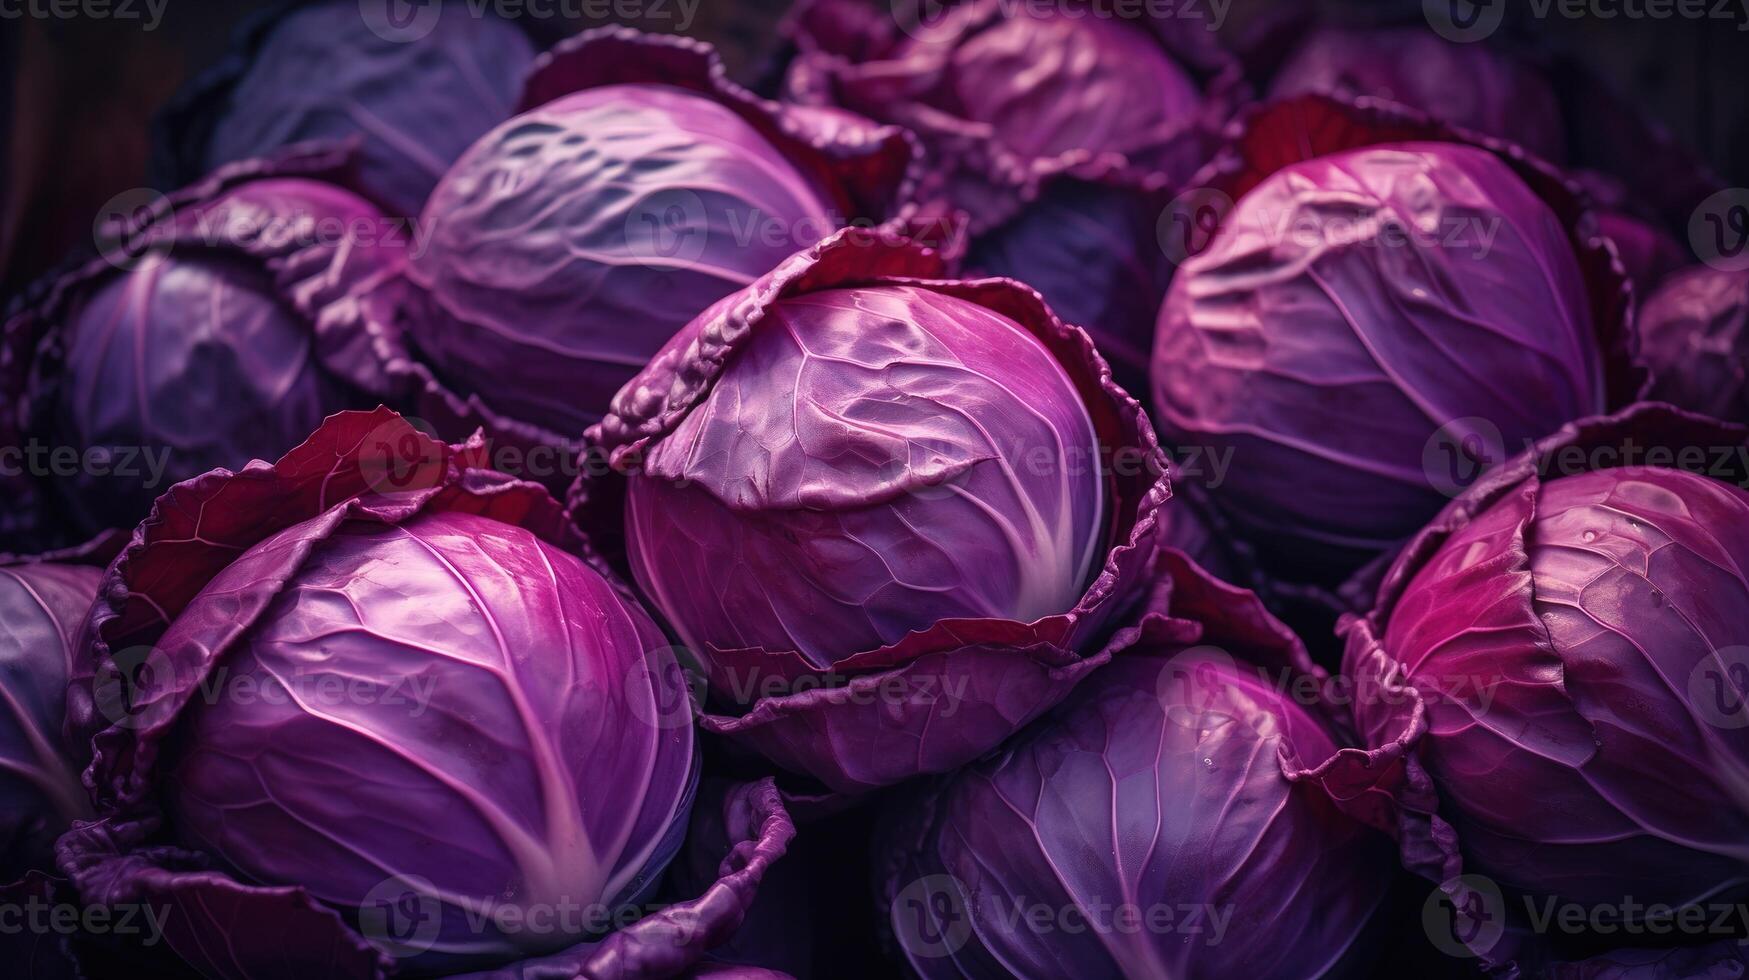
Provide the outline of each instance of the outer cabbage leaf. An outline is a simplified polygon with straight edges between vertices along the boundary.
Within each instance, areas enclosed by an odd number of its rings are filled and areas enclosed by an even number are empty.
[[[206,976],[441,974],[526,979],[562,971],[620,978],[674,975],[732,932],[764,871],[793,832],[770,784],[739,790],[736,853],[705,894],[601,935],[581,923],[539,928],[537,911],[615,909],[645,901],[681,841],[696,775],[690,703],[661,633],[616,584],[572,554],[576,540],[558,505],[539,488],[478,467],[483,444],[444,446],[385,409],[336,415],[275,465],[256,461],[236,473],[216,471],[171,489],[109,570],[87,625],[69,697],[69,731],[90,739],[96,820],[74,827],[57,845],[60,865],[89,904],[150,903],[167,911],[167,944]],[[406,911],[411,933],[386,916]]]
[[[12,881],[28,871],[52,868],[52,842],[73,820],[89,816],[89,805],[78,774],[83,764],[62,738],[68,680],[78,629],[97,592],[101,569],[69,564],[29,561],[0,564],[0,882]]]
[[[909,198],[914,151],[908,135],[893,127],[793,110],[759,99],[728,80],[712,48],[689,39],[604,27],[567,40],[536,61],[517,115],[477,140],[440,181],[422,216],[430,238],[404,271],[363,296],[355,311],[394,353],[389,364],[416,395],[418,414],[456,436],[483,424],[492,439],[522,448],[557,447],[568,463],[583,431],[671,334],[719,298],[752,282],[794,251],[851,222],[896,218]]]
[[[1303,779],[1305,762],[1335,750],[1336,737],[1317,704],[1298,701],[1288,692],[1305,689],[1289,680],[1323,681],[1292,634],[1266,614],[1254,595],[1216,583],[1176,553],[1166,551],[1166,572],[1176,581],[1172,618],[1152,621],[1137,646],[1096,673],[1048,716],[1003,749],[898,808],[878,875],[896,943],[911,968],[923,977],[1313,976],[1359,966],[1364,954],[1360,938],[1384,898],[1393,868],[1387,839],[1342,813],[1317,782]]]
[[[1158,20],[1120,19],[1072,6],[1050,10],[979,0],[948,5],[900,4],[891,12],[854,0],[814,0],[798,5],[787,26],[798,53],[787,69],[786,97],[803,104],[839,106],[912,129],[938,162],[920,194],[934,205],[962,209],[972,237],[966,265],[973,274],[1012,277],[1039,289],[1063,318],[1088,330],[1127,390],[1142,389],[1156,308],[1170,272],[1154,226],[1174,189],[1206,160],[1237,97],[1237,64],[1189,8]]]
[[[103,235],[114,247],[48,282],[5,323],[7,362],[0,430],[20,445],[81,453],[79,465],[49,462],[65,475],[13,480],[26,509],[10,518],[34,525],[66,524],[83,533],[137,523],[167,486],[217,466],[236,467],[260,455],[284,452],[333,411],[378,401],[391,387],[368,337],[330,309],[350,289],[398,264],[406,239],[402,230],[349,189],[349,153],[336,147],[305,146],[276,159],[240,162],[118,221]],[[62,543],[48,530],[35,543]]]
[[[1452,931],[1487,965],[1533,971],[1624,940],[1624,932],[1586,936],[1537,935],[1519,903],[1554,901],[1619,913],[1631,925],[1650,903],[1735,902],[1749,894],[1749,803],[1741,792],[1749,762],[1749,736],[1726,712],[1743,708],[1739,662],[1749,591],[1742,569],[1749,566],[1749,430],[1649,402],[1613,416],[1574,422],[1483,477],[1405,546],[1385,576],[1371,612],[1343,619],[1345,676],[1377,696],[1355,699],[1354,720],[1362,748],[1343,750],[1319,768],[1319,776],[1352,811],[1397,835],[1406,865],[1446,890],[1455,910]]]
[[[1613,244],[1627,274],[1635,286],[1636,298],[1650,296],[1664,278],[1690,261],[1686,250],[1676,240],[1653,223],[1629,213],[1613,210],[1601,210],[1597,215],[1599,232]]]
[[[1749,273],[1697,266],[1671,276],[1644,302],[1637,319],[1641,354],[1652,374],[1651,397],[1718,418],[1749,423]]]
[[[1082,676],[1128,642],[1121,629],[1148,602],[1148,564],[1156,547],[1156,510],[1169,494],[1162,460],[1140,408],[1116,387],[1085,334],[1055,318],[1032,291],[1008,281],[941,282],[942,260],[927,248],[885,231],[850,229],[795,257],[744,291],[724,299],[671,340],[589,435],[614,472],[586,472],[572,489],[572,508],[597,553],[636,569],[653,601],[696,646],[721,712],[704,716],[703,725],[839,792],[852,793],[963,765],[1060,699]],[[741,599],[728,593],[763,586],[768,596],[737,610],[737,623],[701,613]],[[680,531],[680,506],[709,516],[687,529],[702,555],[667,542]],[[1086,438],[1084,417],[1091,425],[1098,484],[1089,486],[1076,441]],[[722,572],[741,562],[767,579],[729,582]],[[672,515],[660,525],[651,519],[653,500]],[[790,584],[772,577],[788,553]],[[872,569],[859,557],[880,549],[884,561]],[[1089,543],[1097,558],[1081,573]],[[907,591],[936,595],[893,601]]]
[[[1308,96],[1259,108],[1234,132],[1232,143],[1196,180],[1204,192],[1237,201],[1203,251],[1181,267],[1161,311],[1152,370],[1154,405],[1167,441],[1233,456],[1215,503],[1257,549],[1266,570],[1282,580],[1328,586],[1419,527],[1466,478],[1549,429],[1550,421],[1578,418],[1635,395],[1642,383],[1624,323],[1630,290],[1608,245],[1594,234],[1575,187],[1515,149],[1384,105]]]
[[[360,143],[360,184],[393,215],[416,215],[446,168],[478,137],[511,114],[536,48],[521,28],[494,16],[472,16],[464,3],[421,4],[404,26],[388,19],[389,6],[326,0],[304,5],[280,4],[243,22],[227,55],[185,86],[158,118],[154,139],[154,177],[159,186],[182,186],[227,163],[261,155],[300,141],[357,138]]]

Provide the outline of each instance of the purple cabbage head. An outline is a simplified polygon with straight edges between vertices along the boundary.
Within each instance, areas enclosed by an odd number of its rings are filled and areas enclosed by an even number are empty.
[[[626,532],[636,577],[691,649],[791,649],[821,669],[861,651],[888,646],[941,620],[989,618],[1029,622],[1072,609],[1102,554],[1105,528],[1096,432],[1075,383],[1045,344],[1014,320],[970,301],[920,288],[897,285],[826,290],[771,304],[760,329],[673,433],[649,450],[627,489]]]
[[[1158,453],[1134,403],[1111,385],[1084,334],[1057,321],[1029,290],[1007,281],[940,282],[940,257],[907,238],[849,230],[792,259],[753,286],[719,303],[677,336],[614,402],[614,413],[589,433],[614,471],[584,474],[574,505],[591,540],[608,552],[619,539],[642,591],[702,662],[718,713],[704,723],[842,792],[871,788],[967,762],[1055,701],[1110,651],[1111,629],[1142,600],[1157,505],[1165,493]],[[912,746],[903,753],[867,749],[884,741]]]
[[[1650,397],[1719,418],[1736,421],[1749,421],[1749,271],[1697,266],[1668,277],[1646,300],[1639,311],[1640,353],[1652,374]]]
[[[951,4],[896,4],[891,12],[851,0],[807,0],[790,18],[798,54],[788,68],[787,96],[800,103],[839,106],[912,129],[936,160],[919,193],[930,205],[963,211],[969,233],[968,273],[1014,278],[1039,290],[1065,320],[1088,329],[1125,388],[1142,390],[1157,307],[1170,272],[1155,225],[1174,188],[1205,161],[1231,102],[1237,66],[1190,9],[1164,19],[1115,18],[1074,3],[1051,10],[982,0]]]
[[[1211,495],[1223,513],[1278,569],[1304,579],[1339,574],[1415,531],[1474,470],[1546,431],[1550,424],[1603,409],[1606,381],[1584,274],[1557,214],[1497,156],[1455,142],[1370,145],[1290,164],[1263,178],[1241,196],[1205,250],[1181,266],[1160,312],[1152,370],[1154,407],[1169,442],[1231,456],[1226,481]]]
[[[1088,680],[1064,704],[997,753],[959,772],[895,815],[877,876],[893,937],[908,966],[924,978],[1213,976],[1292,977],[1329,975],[1349,966],[1394,870],[1387,838],[1344,814],[1316,781],[1302,779],[1304,766],[1336,751],[1336,738],[1315,707],[1289,696],[1274,658],[1290,647],[1304,663],[1304,649],[1248,593],[1212,582],[1183,561],[1171,572],[1204,603],[1201,623],[1174,618]]]
[[[0,882],[12,882],[28,870],[51,867],[53,840],[76,819],[89,817],[89,804],[78,774],[83,762],[70,752],[63,736],[67,686],[78,629],[96,595],[101,569],[46,561],[0,565]]]
[[[367,339],[323,319],[324,308],[352,284],[390,264],[405,241],[376,209],[343,187],[317,180],[338,165],[325,156],[315,162],[247,161],[166,199],[117,235],[121,245],[51,283],[43,299],[16,315],[7,331],[30,365],[21,435],[47,453],[77,453],[73,465],[52,456],[43,471],[57,519],[87,533],[138,522],[166,487],[216,467],[231,467],[290,449],[332,412],[380,400],[385,385]]]
[[[86,901],[102,904],[142,895],[183,921],[166,937],[174,950],[210,976],[259,976],[278,969],[359,978],[409,971],[445,976],[541,958],[547,969],[595,974],[603,962],[643,963],[623,976],[651,976],[682,968],[731,931],[764,865],[781,853],[788,822],[742,796],[736,860],[721,864],[718,883],[737,879],[683,934],[673,930],[686,908],[635,921],[683,839],[698,774],[690,698],[662,632],[620,588],[578,557],[557,505],[537,487],[470,466],[476,447],[432,443],[390,411],[338,414],[279,463],[211,474],[172,489],[107,576],[71,699],[74,731],[94,733],[98,823],[62,838],[60,858]]]
[[[1567,158],[1561,108],[1552,84],[1529,64],[1489,45],[1446,40],[1421,25],[1400,27],[1353,28],[1327,27],[1316,29],[1289,55],[1270,83],[1269,98],[1285,98],[1305,94],[1326,94],[1342,98],[1375,97],[1406,105],[1468,130],[1507,139],[1548,160],[1559,162]]]
[[[229,162],[259,156],[300,141],[359,139],[359,179],[373,199],[397,215],[416,215],[447,166],[478,137],[512,113],[536,49],[522,29],[496,16],[470,16],[463,2],[413,4],[404,24],[392,17],[393,2],[328,0],[276,10],[245,25],[234,51],[192,83],[161,116],[156,149],[160,179],[176,187]]]
[[[1492,964],[1545,957],[1557,936],[1526,940],[1511,927],[1529,924],[1500,893],[1572,904],[1631,927],[1644,926],[1651,907],[1741,901],[1749,892],[1749,715],[1749,435],[1745,429],[1647,403],[1616,416],[1575,422],[1485,476],[1407,545],[1385,577],[1371,612],[1345,618],[1344,674],[1379,696],[1355,699],[1355,724],[1367,751],[1351,750],[1328,770],[1345,799],[1376,801],[1383,788],[1394,802],[1375,810],[1399,834],[1406,863],[1449,891],[1476,888],[1475,875],[1492,881],[1495,905],[1453,902],[1476,920],[1452,930]]]
[[[911,158],[907,136],[846,117],[826,123],[755,98],[726,80],[712,50],[697,42],[605,28],[573,39],[542,59],[524,97],[523,111],[483,136],[450,168],[431,195],[421,219],[428,236],[406,269],[418,306],[400,330],[435,409],[421,413],[436,419],[460,416],[459,430],[484,420],[490,431],[512,429],[525,438],[564,444],[600,418],[613,394],[638,371],[672,334],[713,302],[753,281],[791,254],[852,220],[889,218]]]

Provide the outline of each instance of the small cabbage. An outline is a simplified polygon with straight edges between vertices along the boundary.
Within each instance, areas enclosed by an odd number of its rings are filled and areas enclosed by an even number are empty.
[[[627,490],[626,524],[633,569],[677,632],[696,650],[752,648],[796,651],[817,667],[900,640],[943,619],[986,618],[1027,622],[1068,611],[1080,596],[1104,544],[1097,434],[1071,378],[1041,341],[1008,317],[963,299],[905,285],[819,291],[772,304],[758,333],[724,369],[711,390],[669,437],[650,450]]]
[[[21,437],[54,452],[77,451],[79,462],[68,471],[62,462],[44,481],[54,518],[86,533],[137,523],[168,486],[216,467],[231,468],[290,449],[332,412],[380,401],[387,386],[364,334],[342,329],[323,318],[324,308],[352,284],[392,263],[404,243],[381,213],[349,190],[320,180],[342,165],[338,154],[309,161],[248,161],[174,195],[118,236],[124,246],[59,278],[39,303],[23,308],[8,325],[9,341],[35,347],[24,352],[30,375]]]
[[[1360,962],[1363,933],[1383,900],[1394,868],[1388,838],[1345,816],[1317,782],[1301,779],[1305,761],[1320,761],[1337,749],[1328,723],[1274,682],[1278,665],[1243,664],[1235,657],[1258,652],[1219,624],[1179,623],[1098,671],[1056,710],[996,754],[963,770],[913,804],[900,806],[880,855],[879,878],[893,936],[909,967],[924,978],[1304,977],[1330,975]],[[1215,615],[1257,625],[1265,619],[1254,597],[1204,581],[1202,589],[1222,607]],[[1276,623],[1274,639],[1292,635]]]
[[[154,900],[178,921],[170,945],[209,976],[253,977],[272,972],[330,976],[441,975],[541,960],[541,969],[595,975],[604,962],[643,963],[623,976],[676,973],[726,937],[791,831],[771,786],[733,789],[736,857],[718,868],[726,893],[706,911],[687,904],[637,920],[683,840],[698,774],[690,701],[662,631],[611,581],[577,557],[556,503],[537,487],[470,466],[479,447],[434,444],[390,411],[338,414],[277,464],[209,474],[171,490],[108,573],[71,694],[72,731],[93,733],[99,824],[69,832],[58,851],[85,901]]]
[[[701,661],[717,707],[703,723],[843,792],[855,792],[966,763],[1061,698],[1083,675],[1134,637],[1111,631],[1141,610],[1158,506],[1166,496],[1161,459],[1135,403],[1110,384],[1084,333],[1057,320],[1028,289],[1008,281],[940,282],[941,257],[901,235],[849,229],[793,259],[692,322],[616,397],[611,415],[589,433],[612,467],[588,469],[573,490],[573,507],[592,542],[605,553],[619,550],[647,597]]]
[[[898,204],[911,154],[905,134],[852,119],[813,120],[755,98],[724,80],[714,52],[697,42],[614,29],[590,32],[559,46],[529,81],[523,111],[483,136],[443,176],[422,213],[428,241],[413,254],[405,275],[416,291],[409,310],[391,310],[433,407],[420,413],[461,434],[480,423],[550,444],[568,445],[605,412],[611,398],[677,330],[716,300],[748,284],[788,256],[854,219],[885,220]]]
[[[1650,397],[1722,419],[1749,422],[1749,271],[1732,271],[1698,265],[1670,277],[1646,300],[1639,313],[1640,350],[1653,376]]]
[[[1148,29],[1124,19],[1088,15],[1087,11],[1022,6],[1009,16],[993,17],[972,5],[916,29],[890,55],[895,61],[926,64],[939,75],[937,84],[921,91],[920,103],[964,121],[970,131],[988,134],[999,146],[1026,159],[1048,158],[1072,151],[1133,153],[1184,127],[1197,112],[1202,97],[1190,75],[1172,59]]]
[[[74,819],[89,817],[89,803],[77,773],[83,763],[70,753],[62,735],[66,701],[65,695],[77,632],[96,595],[101,569],[46,561],[0,565],[0,883],[11,882],[30,869],[47,869],[51,864],[51,843]]]
[[[1423,25],[1408,27],[1356,28],[1323,27],[1312,32],[1285,60],[1269,86],[1271,99],[1316,93],[1348,98],[1370,96],[1398,102],[1475,132],[1505,138],[1549,160],[1560,162],[1567,157],[1560,103],[1550,82],[1527,63],[1489,45],[1451,41],[1434,34]]]
[[[245,25],[233,52],[180,93],[161,118],[157,150],[161,181],[177,187],[229,162],[258,156],[302,140],[360,138],[360,180],[371,196],[395,215],[416,215],[447,166],[478,137],[513,113],[523,78],[535,57],[534,45],[519,27],[494,16],[470,16],[463,2],[416,4],[402,23],[392,16],[396,0],[328,0],[276,10]]]
[[[1438,450],[1447,441],[1461,455],[1449,463],[1458,476],[1545,432],[1552,422],[1599,412],[1605,405],[1605,378],[1584,276],[1557,214],[1494,154],[1453,142],[1373,145],[1293,163],[1265,178],[1240,199],[1205,251],[1182,266],[1160,311],[1152,371],[1155,410],[1169,442],[1231,454],[1231,468],[1213,500],[1276,569],[1304,578],[1337,576],[1416,530],[1445,500]]]
[[[1207,159],[1230,104],[1237,68],[1192,9],[1159,18],[1114,18],[1094,5],[1071,4],[1047,9],[982,0],[951,4],[900,4],[877,22],[859,0],[806,0],[791,16],[798,54],[788,68],[786,95],[797,103],[840,106],[914,130],[937,162],[919,194],[931,205],[964,211],[970,236],[965,264],[968,274],[1011,277],[1038,289],[1063,319],[1087,329],[1127,390],[1143,390],[1156,310],[1170,273],[1155,226],[1175,187]]]
[[[1344,673],[1367,696],[1353,699],[1354,720],[1365,750],[1347,750],[1324,772],[1345,799],[1364,801],[1400,836],[1405,863],[1455,895],[1453,933],[1491,966],[1548,959],[1558,937],[1528,935],[1520,904],[1473,901],[1478,889],[1525,897],[1537,909],[1553,899],[1620,922],[1581,939],[1614,944],[1658,914],[1647,907],[1742,901],[1749,893],[1749,736],[1744,669],[1749,657],[1749,438],[1747,430],[1649,402],[1613,416],[1572,423],[1482,478],[1405,547],[1385,576],[1372,611],[1343,619]],[[1705,467],[1706,473],[1651,464],[1648,459]],[[1379,809],[1382,788],[1394,803]]]

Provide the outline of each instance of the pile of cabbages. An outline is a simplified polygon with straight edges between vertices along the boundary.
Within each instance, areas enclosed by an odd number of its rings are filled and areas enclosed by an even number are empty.
[[[411,20],[332,0],[262,14],[159,117],[154,182],[98,216],[93,246],[9,306],[0,352],[0,956],[13,976],[275,978],[1291,978],[1321,976],[1736,977],[1749,965],[1749,191],[1732,190],[1567,56],[1538,43],[1453,41],[1423,20],[1340,22],[1283,9],[1236,38],[1192,14],[1152,18],[1091,2],[801,0],[765,96],[739,84],[705,42],[608,26],[545,45],[464,3],[415,5]]]

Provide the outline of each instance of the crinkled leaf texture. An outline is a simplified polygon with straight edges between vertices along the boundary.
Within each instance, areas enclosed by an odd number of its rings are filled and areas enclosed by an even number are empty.
[[[1749,885],[1749,802],[1741,792],[1749,772],[1749,729],[1733,725],[1727,708],[1742,712],[1741,639],[1749,629],[1749,429],[1646,402],[1613,416],[1576,421],[1484,476],[1406,545],[1385,576],[1371,612],[1343,619],[1344,673],[1367,697],[1355,698],[1354,723],[1362,748],[1342,750],[1316,773],[1353,813],[1396,834],[1406,866],[1447,890],[1459,912],[1453,928],[1490,967],[1532,969],[1586,952],[1531,933],[1513,898],[1504,909],[1471,896],[1485,893],[1465,873],[1486,876],[1509,896],[1552,897],[1588,908],[1620,908],[1627,897],[1644,904],[1741,900]],[[1660,459],[1705,469],[1708,475],[1652,464]]]
[[[63,737],[67,687],[79,628],[96,596],[102,568],[59,561],[0,558],[0,883],[17,879],[29,871],[53,868],[53,841],[76,819],[90,816],[89,802],[78,777],[84,762]]]
[[[536,60],[517,115],[485,135],[456,162],[434,191],[421,220],[430,238],[399,275],[361,297],[355,311],[391,353],[390,366],[415,397],[417,414],[456,436],[483,425],[495,443],[557,451],[548,483],[564,486],[557,475],[614,395],[678,329],[719,298],[745,286],[790,255],[850,221],[887,221],[907,208],[916,156],[911,137],[895,127],[762,101],[728,80],[714,49],[691,39],[603,27],[567,40]]]
[[[994,0],[875,9],[857,0],[812,0],[798,5],[787,25],[797,51],[787,73],[786,97],[802,104],[839,106],[916,131],[936,162],[919,195],[932,203],[963,210],[972,237],[965,264],[972,274],[1012,277],[1041,291],[1060,316],[1089,330],[1126,390],[1143,389],[1156,308],[1170,274],[1155,224],[1175,188],[1205,162],[1238,98],[1238,65],[1189,9],[1159,20],[1118,19],[1074,8],[1007,7]]]
[[[1420,527],[1447,500],[1447,488],[1563,422],[1635,397],[1643,380],[1630,355],[1624,317],[1632,294],[1613,252],[1587,219],[1577,187],[1515,147],[1456,130],[1396,106],[1308,95],[1258,108],[1233,130],[1232,141],[1194,183],[1236,202],[1202,252],[1181,266],[1160,312],[1151,373],[1154,404],[1166,441],[1233,455],[1230,471],[1213,499],[1275,577],[1327,587]]]
[[[1067,600],[1056,611],[1029,620],[961,615],[922,624],[890,640],[882,624],[835,620],[846,642],[833,649],[827,636],[801,635],[794,644],[732,648],[712,636],[698,637],[721,714],[705,714],[704,726],[838,792],[853,793],[956,767],[984,753],[1055,702],[1125,642],[1114,630],[1137,615],[1147,596],[1157,510],[1169,495],[1163,460],[1139,406],[1115,386],[1085,333],[1058,320],[1032,291],[1009,280],[945,281],[939,255],[885,229],[847,229],[713,307],[676,336],[615,400],[613,411],[589,436],[615,472],[584,474],[572,489],[572,509],[597,553],[625,563],[623,531],[648,533],[624,501],[641,483],[679,485],[708,497],[709,516],[720,524],[780,520],[795,526],[800,549],[824,540],[810,589],[856,591],[932,586],[922,575],[945,575],[937,589],[1015,574],[1012,530],[992,539],[988,515],[962,528],[888,528],[908,549],[887,552],[879,569],[830,575],[832,524],[979,500],[987,514],[1018,523],[1027,511],[1001,492],[1014,484],[993,454],[988,432],[973,424],[986,405],[1012,406],[1012,394],[962,373],[895,361],[883,368],[832,352],[814,356],[797,384],[747,385],[769,350],[794,358],[792,310],[865,317],[870,348],[917,341],[907,317],[980,307],[986,326],[1022,327],[1034,342],[1014,348],[1016,358],[1048,353],[1072,386],[1098,443],[1101,511],[1089,574],[1067,591],[1059,568],[1020,570]],[[775,580],[687,583],[700,588],[771,589],[774,609],[804,609],[815,597]],[[1084,531],[1047,524],[1043,541],[1070,541],[1051,561],[1078,561]],[[1086,494],[1072,481],[1045,494],[1081,521],[1089,515]],[[700,520],[720,570],[753,558],[722,549],[731,532]],[[1018,429],[1002,441],[1045,448],[1042,471],[1055,482],[1060,448]],[[1026,428],[1077,414],[1030,401]],[[759,413],[753,399],[794,401],[797,414]],[[976,396],[955,405],[952,390],[932,390],[944,378]],[[941,559],[931,539],[952,547],[961,569]],[[1052,393],[1057,382],[1040,381],[1024,391]],[[819,615],[841,616],[823,601]],[[882,642],[858,642],[873,629]]]
[[[1652,374],[1650,397],[1718,418],[1749,423],[1749,272],[1696,266],[1669,277],[1642,305],[1637,319],[1641,354]]]
[[[375,7],[346,0],[324,0],[304,5],[278,4],[242,23],[229,53],[183,88],[157,118],[154,133],[154,179],[159,186],[182,187],[224,164],[272,152],[296,142],[356,138],[360,146],[361,186],[393,215],[415,216],[448,166],[476,139],[511,114],[537,49],[521,28],[495,16],[472,16],[464,1],[420,5],[406,25],[391,22],[388,4]]]
[[[399,264],[406,232],[354,192],[352,152],[344,146],[307,144],[276,157],[238,162],[109,225],[104,253],[49,281],[5,323],[0,362],[0,434],[38,445],[108,453],[107,466],[79,465],[74,476],[34,484],[14,479],[31,521],[72,527],[83,534],[137,523],[169,485],[218,467],[239,467],[253,458],[285,452],[335,410],[369,407],[391,388],[367,336],[333,308],[357,285]]]
[[[1265,611],[1255,595],[1215,581],[1177,552],[1166,551],[1163,571],[1173,582],[1172,615],[1144,622],[1136,646],[1085,681],[1064,703],[1000,751],[894,808],[877,872],[892,938],[913,970],[928,978],[1214,976],[1297,977],[1336,974],[1364,959],[1362,938],[1394,872],[1388,839],[1344,814],[1318,783],[1302,779],[1306,763],[1335,750],[1338,736],[1317,700],[1299,701],[1289,692],[1325,689],[1296,637]]]
[[[1514,57],[1496,46],[1450,41],[1417,23],[1411,26],[1353,27],[1324,26],[1311,31],[1281,65],[1269,83],[1268,97],[1280,100],[1303,94],[1325,94],[1345,98],[1368,96],[1406,105],[1458,126],[1511,141],[1556,164],[1567,156],[1560,104],[1548,80],[1527,60]],[[1465,78],[1465,84],[1452,84],[1453,78]]]
[[[85,775],[97,818],[77,825],[56,845],[60,866],[90,904],[147,903],[166,912],[168,945],[203,974],[220,977],[458,975],[498,978],[671,976],[732,933],[766,866],[782,854],[792,828],[769,782],[731,793],[736,852],[704,893],[605,935],[521,932],[500,913],[645,902],[681,841],[697,775],[689,700],[661,633],[619,586],[572,554],[577,540],[560,507],[540,487],[480,468],[482,442],[450,446],[428,439],[393,411],[338,413],[276,464],[255,461],[236,473],[219,470],[171,489],[109,570],[85,628],[68,696],[69,732],[89,740],[94,758]],[[406,910],[430,931],[395,932],[380,901]]]

